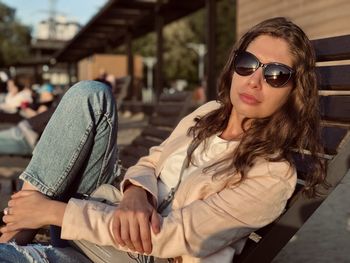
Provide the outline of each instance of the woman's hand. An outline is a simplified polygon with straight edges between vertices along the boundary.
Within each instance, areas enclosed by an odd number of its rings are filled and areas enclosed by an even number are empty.
[[[152,249],[151,236],[151,230],[157,234],[160,230],[160,218],[155,208],[148,200],[146,191],[140,187],[130,185],[124,193],[124,197],[115,212],[113,223],[113,229],[116,242],[122,246],[126,246],[130,249],[142,253],[151,253]]]
[[[39,192],[34,190],[23,190],[11,196],[11,199],[8,203],[8,214],[3,217],[3,220],[7,225],[0,230],[3,233],[25,229],[36,229],[46,225],[51,224],[60,225],[62,221],[65,207],[66,204],[51,200],[47,197]]]

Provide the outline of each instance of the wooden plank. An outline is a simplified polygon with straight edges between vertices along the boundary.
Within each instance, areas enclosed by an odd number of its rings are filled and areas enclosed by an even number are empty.
[[[350,90],[350,65],[337,65],[335,66],[329,66],[317,67],[316,72],[317,70],[318,81],[319,85],[319,89],[324,90],[328,89],[335,90]]]
[[[167,130],[156,127],[148,126],[150,127],[145,128],[145,129],[142,133],[142,135],[153,137],[160,138],[158,139],[164,140],[169,136],[172,130]]]
[[[178,123],[178,121],[171,118],[169,118],[161,116],[155,116],[157,117],[152,117],[150,121],[150,124],[156,126],[173,127]]]
[[[137,139],[136,137],[132,143],[132,144],[139,147],[140,146],[150,149],[148,148],[158,145],[162,142],[161,140],[157,138],[153,139],[146,138],[145,136],[138,136]]]
[[[337,121],[350,122],[350,96],[327,96],[325,97],[320,97],[320,111],[322,118],[322,119],[329,120]]]
[[[325,148],[325,152],[326,154],[324,159],[332,160],[334,157],[338,152],[339,148],[344,140],[349,136],[349,131],[347,128],[337,127],[323,127],[321,131],[321,139]],[[299,178],[304,179],[304,174],[307,174],[309,171],[310,156],[306,153],[304,156],[300,153],[294,153],[293,156],[294,162],[297,168]]]
[[[25,168],[29,163],[31,159],[31,157],[29,156],[14,156],[4,155],[0,155],[0,166],[3,167],[21,167]]]
[[[335,155],[337,152],[340,144],[347,134],[348,133],[348,129],[340,127],[322,127],[321,134],[322,141],[323,145],[325,148],[325,152],[330,155]]]
[[[179,103],[162,103],[158,105],[157,105],[155,110],[157,113],[157,115],[173,117],[177,118],[179,114],[182,110],[184,105],[179,105]]]
[[[144,146],[132,145],[128,145],[130,146],[126,146],[122,151],[123,157],[121,160],[123,160],[124,156],[132,156],[137,159],[138,159],[143,156],[147,155],[149,152],[149,148],[143,147]]]
[[[317,58],[317,61],[324,61],[341,60],[345,60],[350,59],[350,35],[343,35],[345,36],[340,36],[320,39],[312,41],[316,54]]]
[[[128,155],[124,155],[122,159],[121,158],[121,163],[123,167],[128,168],[136,164],[139,159],[139,158],[132,156]]]
[[[163,102],[176,102],[185,101],[190,95],[190,93],[186,92],[179,92],[170,94],[166,93],[162,93],[160,97],[160,101]]]

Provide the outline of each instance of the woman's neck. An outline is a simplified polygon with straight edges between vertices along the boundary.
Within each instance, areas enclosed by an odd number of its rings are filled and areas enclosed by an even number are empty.
[[[245,117],[240,115],[233,109],[232,109],[227,126],[220,136],[222,139],[227,140],[239,140],[242,138],[244,131],[242,128],[242,123]],[[245,129],[249,128],[250,122],[251,121],[249,121],[245,123]]]

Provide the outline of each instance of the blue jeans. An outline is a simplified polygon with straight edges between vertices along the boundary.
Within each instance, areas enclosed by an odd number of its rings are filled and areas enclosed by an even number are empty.
[[[116,144],[117,132],[117,118],[115,101],[109,87],[101,83],[93,81],[82,81],[70,88],[62,99],[41,137],[33,152],[32,160],[20,177],[34,186],[42,193],[56,200],[66,201],[77,194],[89,194],[100,185],[104,183],[111,183],[119,173],[117,158],[118,153]],[[19,250],[15,249],[8,250],[11,246],[0,245],[0,250],[23,255]],[[64,251],[60,250],[56,259],[49,262],[68,262],[58,256],[65,255]],[[47,255],[47,251],[51,251],[57,248],[37,247],[43,255]],[[0,262],[6,260],[0,252]]]
[[[69,263],[92,263],[89,259],[77,251],[70,247],[62,248],[57,248],[50,246],[33,245],[27,246],[19,246],[14,243],[7,244],[0,244],[0,262],[5,263],[62,263],[60,262]]]
[[[20,177],[34,186],[42,193],[57,200],[67,201],[76,193],[89,194],[100,185],[104,183],[111,183],[117,174],[117,148],[116,144],[117,130],[117,117],[114,97],[109,88],[101,83],[93,81],[83,81],[75,85],[65,94],[49,122],[33,152],[32,160]]]

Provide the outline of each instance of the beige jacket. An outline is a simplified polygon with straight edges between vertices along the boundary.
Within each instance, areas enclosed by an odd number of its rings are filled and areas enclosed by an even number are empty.
[[[296,170],[286,162],[271,162],[261,159],[252,167],[244,181],[235,187],[226,187],[218,180],[212,180],[211,174],[202,174],[199,169],[192,173],[180,186],[174,197],[171,213],[162,220],[161,232],[156,235],[152,233],[152,242],[153,246],[152,255],[163,258],[181,257],[182,262],[231,262],[234,254],[241,250],[243,243],[251,232],[268,224],[277,218],[282,212],[296,185]],[[100,245],[114,246],[118,249],[125,250],[114,243],[112,228],[113,214],[114,208],[90,201],[71,199],[66,209],[63,221],[61,238],[72,240],[87,240]],[[141,186],[157,199],[157,179],[163,168],[164,160],[179,146],[190,143],[191,138],[187,136],[187,129],[194,124],[193,119],[217,108],[219,104],[215,102],[210,102],[202,106],[182,120],[180,122],[168,139],[159,146],[151,148],[149,155],[140,159],[136,165],[128,169],[122,185],[122,191],[126,182]]]

